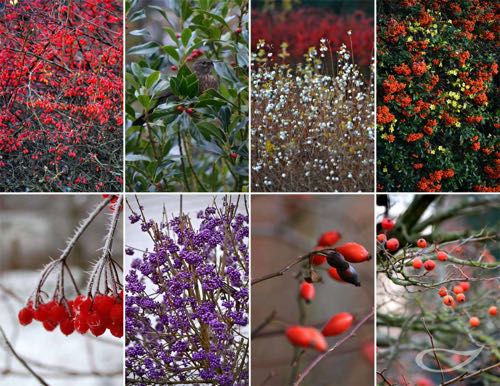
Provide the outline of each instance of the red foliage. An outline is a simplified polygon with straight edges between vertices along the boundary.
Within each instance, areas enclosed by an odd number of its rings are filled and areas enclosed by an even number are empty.
[[[122,107],[122,2],[118,0],[88,0],[73,2],[41,0],[19,1],[16,5],[6,3],[0,17],[0,112],[0,189],[5,190],[15,190],[114,191],[121,190]]]
[[[339,15],[328,12],[323,9],[309,8],[303,8],[284,13],[268,13],[257,10],[252,10],[252,47],[254,51],[259,40],[263,39],[273,48],[275,53],[279,52],[281,43],[285,42],[289,44],[288,50],[291,55],[292,59],[298,60],[311,46],[319,47],[320,39],[325,38],[331,42],[330,50],[337,51],[344,42],[350,49],[350,43],[347,31],[352,30],[352,43],[355,60],[359,65],[370,65],[373,52],[373,38],[374,31],[373,18],[366,16],[363,12],[358,11],[350,15]]]

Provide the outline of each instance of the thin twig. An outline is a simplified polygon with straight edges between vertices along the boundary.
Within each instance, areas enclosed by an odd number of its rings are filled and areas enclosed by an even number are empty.
[[[314,253],[319,253],[317,252],[311,252],[307,254],[299,257],[281,269],[279,271],[268,274],[256,279],[252,280],[251,283],[252,286],[260,282],[276,277],[281,276],[286,272],[296,265],[309,258]]]
[[[374,309],[372,308],[371,312],[366,315],[350,332],[349,334],[340,340],[336,343],[329,349],[325,352],[319,355],[315,360],[311,362],[305,370],[301,373],[299,375],[294,384],[294,386],[299,386],[310,372],[314,368],[327,356],[331,353],[338,347],[339,347],[343,344],[348,340],[354,336],[358,329],[364,325],[367,321],[373,317],[374,313]]]
[[[27,369],[39,382],[42,385],[46,386],[50,386],[46,381],[31,368],[21,356],[17,353],[8,339],[2,327],[0,325],[0,333],[5,344],[12,354],[16,357],[23,367]]]
[[[433,337],[428,328],[425,322],[425,318],[422,317],[421,319],[424,327],[426,331],[429,336],[431,343],[431,344],[433,351],[434,356],[440,370],[440,374],[442,383],[446,382],[445,381],[444,375],[441,364],[437,355],[434,343]]]
[[[445,386],[453,384],[459,381],[461,381],[481,374],[485,372],[493,369],[499,366],[500,366],[500,361],[495,364],[487,367],[476,371],[472,373],[467,373],[467,372],[457,377],[445,382],[441,383],[440,386]]]

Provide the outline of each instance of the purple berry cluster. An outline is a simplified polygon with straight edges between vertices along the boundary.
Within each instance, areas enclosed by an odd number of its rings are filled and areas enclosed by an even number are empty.
[[[233,385],[248,385],[248,309],[249,291],[248,216],[238,212],[237,207],[228,197],[224,197],[221,206],[213,205],[198,213],[197,227],[193,226],[190,218],[186,214],[168,219],[164,213],[161,223],[146,218],[141,207],[129,217],[152,241],[151,249],[139,252],[132,246],[127,246],[127,254],[141,254],[141,258],[135,258],[126,277],[126,379],[137,385],[164,384],[169,383]]]

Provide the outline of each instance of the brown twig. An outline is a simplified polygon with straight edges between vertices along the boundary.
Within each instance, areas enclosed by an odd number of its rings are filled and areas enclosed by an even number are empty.
[[[384,372],[388,370],[387,369],[383,369],[383,370],[379,372],[377,370],[377,374],[381,377],[384,382],[384,384],[386,384],[390,386],[391,386],[395,385],[392,383],[385,377]]]
[[[265,275],[259,278],[252,280],[251,283],[252,286],[263,281],[276,277],[281,276],[286,272],[296,265],[307,259],[314,253],[319,253],[320,251],[318,252],[311,252],[305,255],[301,256],[297,258],[287,265],[278,271],[268,274]]]
[[[441,383],[440,386],[445,386],[453,384],[459,381],[461,381],[481,374],[485,372],[493,369],[499,366],[500,366],[500,362],[497,362],[496,364],[483,368],[472,373],[465,373],[448,381]]]
[[[358,329],[364,325],[367,321],[373,317],[374,313],[374,309],[372,308],[371,312],[366,315],[351,331],[348,335],[341,339],[325,352],[319,355],[316,359],[311,362],[305,370],[301,373],[299,375],[294,383],[294,386],[299,386],[314,367],[316,367],[318,364],[338,347],[339,347],[343,344],[348,340],[354,336]]]
[[[431,344],[433,351],[434,357],[437,363],[440,370],[440,374],[442,383],[446,382],[445,381],[443,372],[441,364],[437,355],[432,334],[430,332],[425,322],[425,319],[422,317],[421,319],[424,327],[426,331],[429,336]]]

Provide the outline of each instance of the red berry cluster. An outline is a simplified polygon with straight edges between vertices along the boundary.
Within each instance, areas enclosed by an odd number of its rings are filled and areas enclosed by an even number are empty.
[[[193,61],[200,56],[202,56],[204,52],[200,49],[193,49],[193,50],[187,58],[186,60],[189,61]]]
[[[117,196],[119,195],[112,195],[112,197],[110,201],[109,209],[112,211],[115,211],[116,207],[116,203],[119,197]],[[105,199],[106,199],[111,195],[107,194],[102,194],[102,198]],[[123,210],[123,206],[121,206],[120,209]]]
[[[123,336],[123,290],[118,296],[99,294],[93,297],[89,296],[79,295],[73,300],[59,302],[52,300],[46,303],[41,303],[35,308],[31,300],[19,311],[18,316],[19,323],[24,326],[29,325],[34,320],[41,322],[47,331],[52,331],[59,326],[61,332],[67,336],[71,334],[76,330],[79,334],[84,334],[89,331],[96,337],[101,335],[108,329],[113,336],[120,338]]]
[[[335,248],[331,248],[341,239],[341,234],[336,230],[331,230],[322,234],[317,243],[315,249],[319,253],[311,255],[310,262],[313,265],[321,265],[327,262],[331,267],[328,272],[330,276],[337,281],[346,282],[359,286],[360,285],[357,273],[354,267],[350,263],[359,263],[370,260],[371,256],[367,250],[360,244],[353,242],[349,242]]]

